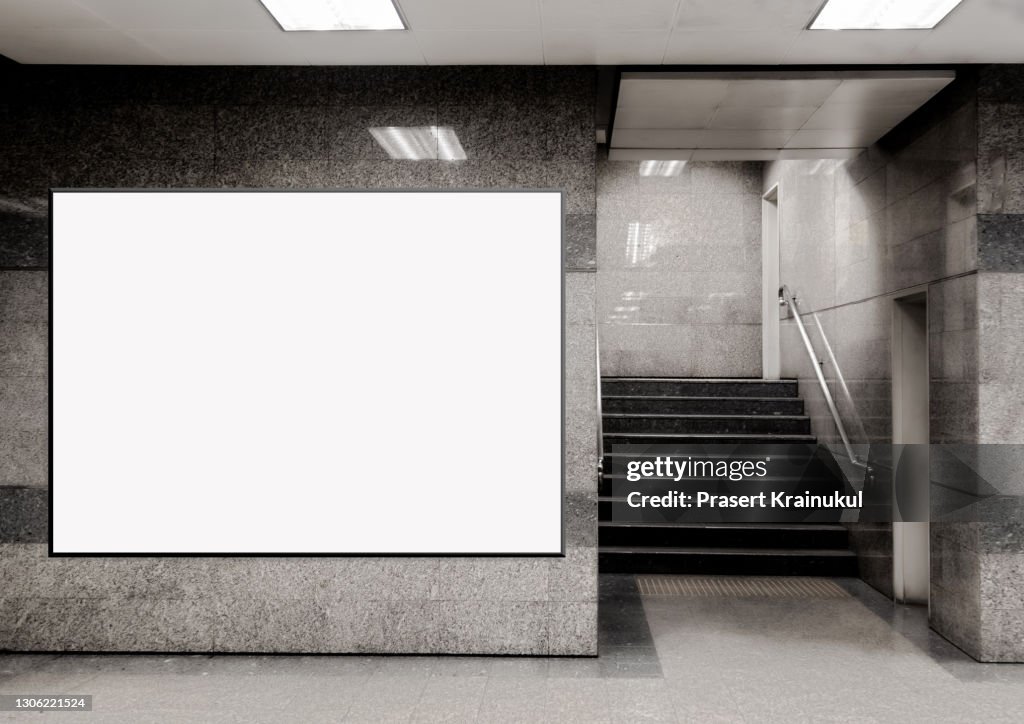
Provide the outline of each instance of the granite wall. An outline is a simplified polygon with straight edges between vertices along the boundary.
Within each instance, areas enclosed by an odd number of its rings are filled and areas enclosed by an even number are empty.
[[[978,98],[978,175],[977,376],[977,440],[984,445],[1024,444],[1024,381],[1021,374],[1021,361],[1024,357],[1024,66],[993,66],[979,73]],[[1019,460],[1010,477],[999,481],[1000,496],[987,500],[972,517],[979,523],[963,526],[952,534],[955,554],[968,563],[964,570],[978,583],[964,607],[969,611],[977,599],[978,619],[958,616],[958,623],[967,623],[977,639],[966,638],[969,653],[987,661],[1024,661],[1024,461]]]
[[[1024,441],[1024,393],[1015,364],[1023,352],[1024,285],[1017,282],[1024,251],[1024,155],[1022,149],[1024,81],[1017,66],[995,66],[960,73],[958,80],[875,146],[849,161],[781,161],[766,168],[765,186],[782,181],[782,279],[796,294],[842,419],[855,443],[891,441],[891,349],[893,299],[914,288],[926,288],[928,296],[930,423],[931,443],[1018,443]],[[988,661],[1024,661],[1024,592],[1021,499],[1012,495],[993,498],[931,523],[931,619],[933,627],[976,658]],[[828,443],[839,439],[790,318],[782,326],[783,376],[799,376],[815,434]],[[887,524],[851,526],[864,580],[891,595],[892,560],[891,531]],[[837,366],[826,357],[823,335],[833,345]],[[837,365],[852,393],[847,398],[838,382]]]
[[[364,68],[78,68],[4,67],[0,103],[0,581],[0,649],[22,650],[468,653],[585,655],[597,653],[596,529],[595,214],[594,70],[586,68]],[[52,187],[407,188],[557,188],[566,191],[566,554],[564,558],[52,559],[47,557],[47,190]],[[368,126],[451,126],[468,156],[457,162],[392,160],[370,138]],[[282,239],[281,264],[303,263],[290,255]],[[501,269],[480,269],[479,274],[501,274]]]
[[[669,176],[641,175],[642,162],[609,161],[603,157],[598,163],[597,189],[598,289],[597,300],[602,374],[616,376],[757,377],[761,375],[761,164],[756,162],[689,162]]]

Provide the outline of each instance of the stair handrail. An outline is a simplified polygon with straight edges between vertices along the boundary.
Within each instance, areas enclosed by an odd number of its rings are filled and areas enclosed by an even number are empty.
[[[850,462],[855,466],[867,469],[867,465],[858,458],[854,451],[818,361],[812,344],[806,330],[799,310],[797,306],[797,299],[790,291],[787,285],[783,284],[779,289],[779,306],[788,306],[793,314],[793,318],[796,324],[822,392]]]
[[[835,372],[836,380],[851,413],[852,422],[856,425],[854,432],[859,434],[862,440],[867,440],[867,434],[859,415],[857,414],[854,400],[825,331],[819,316],[815,311],[810,313],[818,329],[819,336],[824,346],[832,368]]]

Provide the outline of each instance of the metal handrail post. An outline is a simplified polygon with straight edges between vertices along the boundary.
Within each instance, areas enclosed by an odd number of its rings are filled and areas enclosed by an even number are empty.
[[[779,301],[781,306],[789,306],[814,370],[827,405],[832,416],[840,437],[850,461],[859,467],[868,467],[859,460],[854,452],[832,396],[825,379],[811,342],[806,330],[800,313],[796,305],[796,298],[792,296],[787,286],[783,285],[779,290]]]

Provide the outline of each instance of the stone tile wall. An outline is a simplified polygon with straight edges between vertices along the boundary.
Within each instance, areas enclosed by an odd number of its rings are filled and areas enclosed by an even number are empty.
[[[641,163],[600,160],[597,179],[598,311],[602,374],[619,376],[758,377],[761,373],[761,231],[761,163],[689,162],[674,177],[640,176]]]
[[[402,68],[75,68],[4,67],[0,103],[0,581],[0,649],[49,650],[464,653],[585,655],[597,653],[596,514],[595,221],[594,69],[587,68]],[[47,192],[50,187],[375,188],[554,188],[566,191],[566,558],[450,559],[415,558],[47,559]],[[367,133],[368,126],[440,125],[454,128],[469,158],[456,162],[388,159]],[[303,262],[291,257],[282,239],[281,264]]]

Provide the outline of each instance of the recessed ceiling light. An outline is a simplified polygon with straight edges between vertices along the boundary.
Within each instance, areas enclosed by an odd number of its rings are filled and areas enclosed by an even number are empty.
[[[454,130],[450,127],[425,126],[421,127],[378,127],[367,129],[381,148],[393,159],[412,160],[466,160],[466,154]]]
[[[812,30],[833,30],[856,29],[880,30],[891,29],[931,29],[955,8],[962,0],[828,0],[808,28]]]
[[[640,176],[659,176],[668,177],[680,175],[687,161],[676,160],[672,161],[654,160],[649,160],[640,162],[639,173]]]
[[[403,30],[405,26],[392,0],[260,0],[285,31],[389,30]]]

